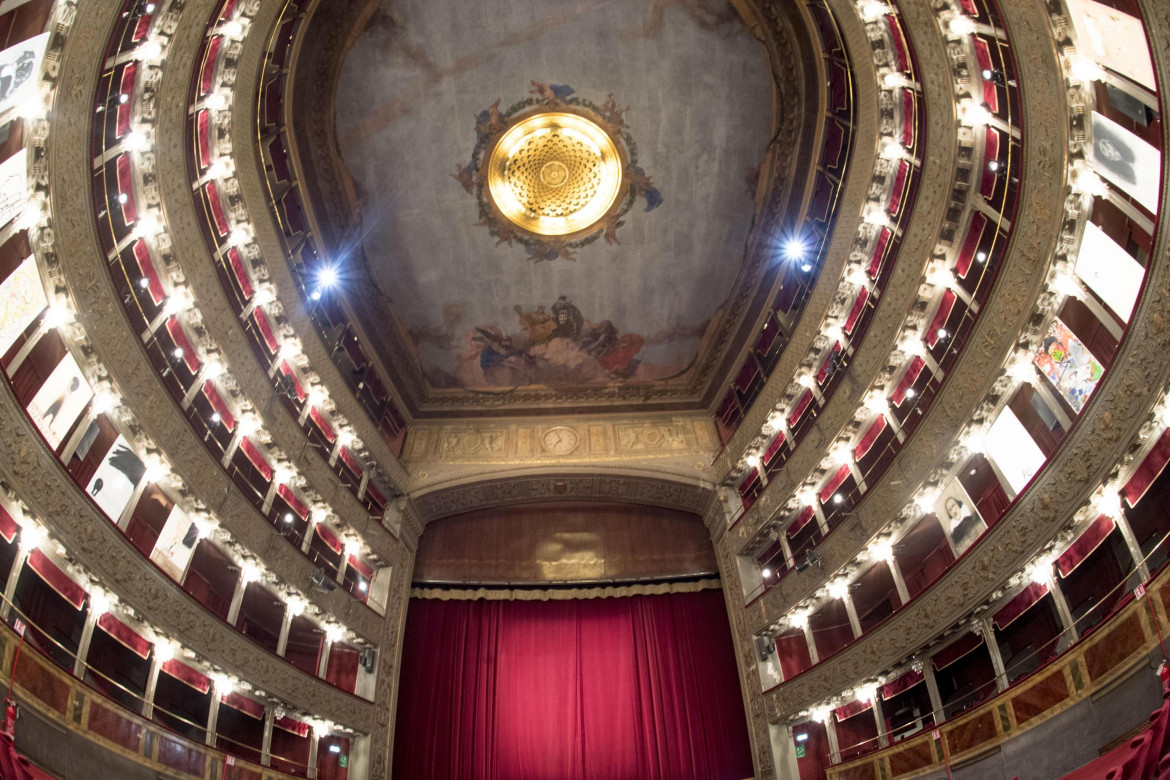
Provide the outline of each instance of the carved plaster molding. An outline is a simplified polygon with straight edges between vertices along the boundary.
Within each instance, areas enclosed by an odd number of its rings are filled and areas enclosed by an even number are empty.
[[[559,471],[554,474],[522,474],[512,478],[481,481],[417,495],[412,499],[421,517],[425,522],[478,509],[546,501],[596,501],[644,504],[682,510],[701,514],[713,496],[712,487],[671,480],[623,474],[569,473]]]
[[[347,593],[318,594],[307,587],[308,577],[316,568],[246,500],[190,426],[145,355],[139,338],[128,326],[97,238],[94,213],[90,199],[92,170],[89,149],[92,101],[110,28],[118,9],[93,3],[78,9],[78,23],[64,48],[52,130],[47,145],[52,218],[52,257],[55,262],[44,276],[67,286],[77,306],[77,319],[86,332],[96,357],[109,371],[143,431],[169,459],[192,496],[216,513],[235,539],[263,560],[267,568],[286,582],[301,584],[310,600],[366,640],[375,642],[381,618]],[[176,53],[196,44],[190,27],[181,26],[172,44]],[[200,0],[187,9],[189,14],[201,6],[209,15],[210,1]],[[185,100],[185,89],[169,98]]]
[[[373,721],[373,704],[347,693],[305,673],[262,648],[202,606],[142,555],[84,494],[53,455],[6,385],[0,392],[0,476],[79,563],[147,621],[180,640],[184,646],[281,700],[361,731]],[[86,9],[80,10],[80,18],[86,18]]]
[[[1005,574],[1017,572],[1087,499],[1089,493],[1120,461],[1126,447],[1146,422],[1148,412],[1161,398],[1162,389],[1170,379],[1170,364],[1147,359],[1170,346],[1165,321],[1170,312],[1170,211],[1163,210],[1145,289],[1131,320],[1131,327],[1113,363],[1115,370],[1107,373],[1074,428],[1023,497],[988,533],[973,553],[957,562],[940,581],[879,627],[809,671],[784,684],[768,697],[769,719],[775,721],[831,697],[853,683],[889,667],[935,637],[941,628],[960,619],[1002,584]],[[1023,88],[1030,90],[1026,127],[1060,128],[1064,88],[1054,59],[1045,16],[1037,2],[1007,4],[1002,8],[1018,56]],[[1064,138],[1046,138],[1044,132],[1030,142],[1033,163],[1041,167],[1023,181],[1028,188],[1061,175]],[[1159,73],[1170,73],[1170,9],[1143,3]],[[1022,232],[1018,224],[1009,253],[1029,265],[1043,265],[1047,256],[1039,251],[1046,237],[1041,219]],[[905,467],[917,472],[919,465],[933,460],[931,441],[918,437],[923,446],[910,449]],[[1034,194],[1025,199],[1028,213],[1052,210],[1052,202]],[[1170,185],[1170,172],[1163,172],[1163,193]],[[1164,129],[1166,143],[1170,144],[1170,129]],[[1000,297],[1010,297],[1011,290],[1003,289]],[[975,377],[974,366],[964,365]]]
[[[827,573],[854,559],[871,537],[897,516],[921,483],[946,461],[951,443],[968,420],[977,412],[998,381],[1003,361],[1030,322],[1043,290],[1047,267],[1060,242],[1065,194],[1063,170],[1067,144],[1064,128],[1063,90],[1048,84],[1049,93],[1029,101],[1030,114],[1023,119],[1027,167],[1022,176],[1021,202],[1030,205],[1020,210],[992,295],[988,298],[959,358],[927,412],[893,463],[869,490],[848,519],[817,549],[824,566],[789,575],[752,606],[749,622],[756,631],[782,616],[793,605],[822,587]],[[741,521],[726,537],[737,553],[762,526],[770,511],[782,508],[774,506]],[[906,3],[907,17],[921,10],[920,25],[908,19],[908,29],[938,44],[938,28],[931,9]],[[946,49],[934,45],[930,51],[946,60]],[[1029,126],[1047,128],[1043,133],[1028,133]],[[953,117],[945,116],[954,136]],[[924,73],[935,71],[935,67],[923,65]]]
[[[230,375],[264,421],[263,429],[305,479],[309,488],[324,499],[347,527],[359,533],[375,554],[387,559],[396,542],[379,521],[371,521],[368,511],[341,482],[338,476],[318,453],[309,451],[306,434],[280,402],[264,367],[260,365],[220,283],[213,259],[209,256],[192,195],[187,160],[190,119],[186,97],[193,72],[198,68],[199,46],[207,25],[196,15],[203,10],[195,4],[181,19],[168,50],[156,101],[156,134],[155,173],[160,201],[165,205],[166,226],[171,240],[170,253],[193,293],[205,331],[224,356]],[[253,18],[253,25],[262,30],[273,23],[262,14]]]

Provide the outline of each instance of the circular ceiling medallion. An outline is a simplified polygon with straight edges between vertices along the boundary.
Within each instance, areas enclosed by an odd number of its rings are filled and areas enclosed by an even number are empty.
[[[615,140],[596,123],[578,114],[562,111],[541,111],[515,122],[498,140],[491,152],[487,169],[488,192],[499,213],[517,227],[534,234],[548,236],[565,236],[587,230],[608,214],[617,200],[623,184],[623,162]]]

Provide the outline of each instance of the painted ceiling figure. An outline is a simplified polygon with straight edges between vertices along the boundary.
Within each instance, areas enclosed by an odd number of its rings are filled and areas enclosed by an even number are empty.
[[[555,336],[575,340],[579,337],[585,320],[579,309],[565,296],[561,295],[552,306],[552,315],[556,322]]]

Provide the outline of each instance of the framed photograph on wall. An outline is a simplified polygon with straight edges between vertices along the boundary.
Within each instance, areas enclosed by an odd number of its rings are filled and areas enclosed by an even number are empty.
[[[942,526],[956,558],[960,556],[980,537],[987,527],[976,507],[974,502],[968,495],[959,480],[955,478],[943,488],[934,504],[934,512]]]
[[[66,354],[28,405],[27,412],[53,449],[57,448],[93,396],[93,392],[72,355]]]
[[[145,472],[145,466],[130,448],[127,440],[119,435],[113,445],[87,486],[87,492],[95,501],[110,520],[117,523],[133,495],[136,487],[142,479]]]
[[[47,301],[34,256],[29,256],[0,285],[0,354],[6,353],[47,305]]]
[[[1068,328],[1061,320],[1054,319],[1034,360],[1038,368],[1051,382],[1076,413],[1080,413],[1103,373],[1103,368],[1089,350]]]
[[[151,560],[155,563],[177,582],[182,582],[200,537],[197,525],[192,521],[187,513],[178,506],[173,506],[150,556]]]

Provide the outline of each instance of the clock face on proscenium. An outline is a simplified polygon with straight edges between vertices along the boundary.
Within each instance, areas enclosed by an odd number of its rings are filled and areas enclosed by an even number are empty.
[[[553,454],[566,454],[572,451],[576,446],[578,442],[577,434],[573,430],[563,427],[557,427],[549,430],[543,435],[542,440],[544,446],[547,451]]]

